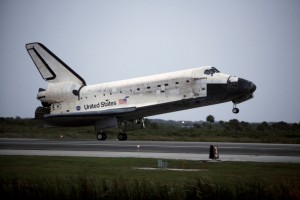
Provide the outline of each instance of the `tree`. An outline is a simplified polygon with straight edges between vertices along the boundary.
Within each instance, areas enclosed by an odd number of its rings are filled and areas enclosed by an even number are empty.
[[[193,127],[198,129],[203,127],[202,126],[200,123],[195,123],[194,122]]]
[[[215,121],[214,116],[210,115],[208,115],[206,119],[207,122],[209,122],[209,129],[211,129],[211,123],[214,123]]]
[[[272,125],[273,130],[286,131],[290,129],[290,125],[286,122],[281,121],[273,124]]]
[[[230,130],[241,131],[241,129],[240,122],[236,119],[231,119],[228,123],[228,129]]]
[[[250,124],[248,122],[242,121],[240,123],[240,127],[242,131],[249,131],[251,128]]]
[[[257,130],[261,131],[270,130],[270,127],[268,123],[264,121],[265,122],[263,122],[257,126]]]

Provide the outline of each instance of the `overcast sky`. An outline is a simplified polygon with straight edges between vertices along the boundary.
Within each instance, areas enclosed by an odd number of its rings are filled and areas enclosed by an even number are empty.
[[[192,0],[188,1],[139,0],[133,1],[120,0],[100,1],[68,1],[54,0],[50,1],[30,0],[0,0],[0,61],[1,65],[0,80],[0,117],[33,117],[36,107],[40,106],[40,102],[36,98],[39,87],[46,88],[47,84],[41,77],[25,48],[25,44],[31,42],[41,42],[46,46],[86,80],[87,84],[94,84],[192,68],[207,65],[213,65],[222,72],[244,78],[255,83],[257,87],[254,98],[239,105],[240,113],[236,115],[232,113],[232,102],[156,116],[152,118],[179,120],[205,120],[207,115],[212,114],[217,121],[222,120],[227,121],[235,118],[241,121],[257,122],[266,121],[275,121],[300,122],[300,112],[300,1],[294,0],[211,1]]]

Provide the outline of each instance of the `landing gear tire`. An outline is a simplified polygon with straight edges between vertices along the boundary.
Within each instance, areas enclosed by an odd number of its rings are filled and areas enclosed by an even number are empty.
[[[100,140],[106,140],[107,137],[106,133],[102,132],[99,132],[97,135],[97,139]]]
[[[122,133],[122,132],[118,134],[118,140],[122,141],[127,140],[127,134],[126,133]]]
[[[232,112],[235,114],[239,113],[239,109],[238,108],[234,108],[233,107]]]

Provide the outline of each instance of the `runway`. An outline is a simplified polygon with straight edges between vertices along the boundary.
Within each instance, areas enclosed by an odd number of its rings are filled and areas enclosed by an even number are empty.
[[[296,144],[274,144],[230,143],[196,142],[176,142],[154,141],[127,141],[109,140],[105,141],[89,140],[63,140],[32,139],[2,138],[0,141],[0,155],[28,155],[51,156],[76,156],[99,157],[133,157],[148,158],[171,159],[198,160],[208,161],[210,145],[216,145],[219,147],[220,159],[222,161],[240,161],[263,162],[283,162],[300,163],[300,145]]]

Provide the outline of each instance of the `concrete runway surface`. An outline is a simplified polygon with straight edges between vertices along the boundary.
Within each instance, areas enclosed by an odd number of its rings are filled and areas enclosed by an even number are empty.
[[[156,141],[127,141],[109,140],[105,141],[89,140],[66,140],[30,139],[8,138],[0,138],[0,155],[28,155],[51,156],[75,156],[98,157],[134,157],[147,158],[170,159],[197,160],[209,161],[209,151],[210,145],[216,145],[219,147],[220,159],[222,161],[240,161],[263,162],[273,162],[300,163],[300,144],[279,144],[245,143],[192,142],[178,142]]]

